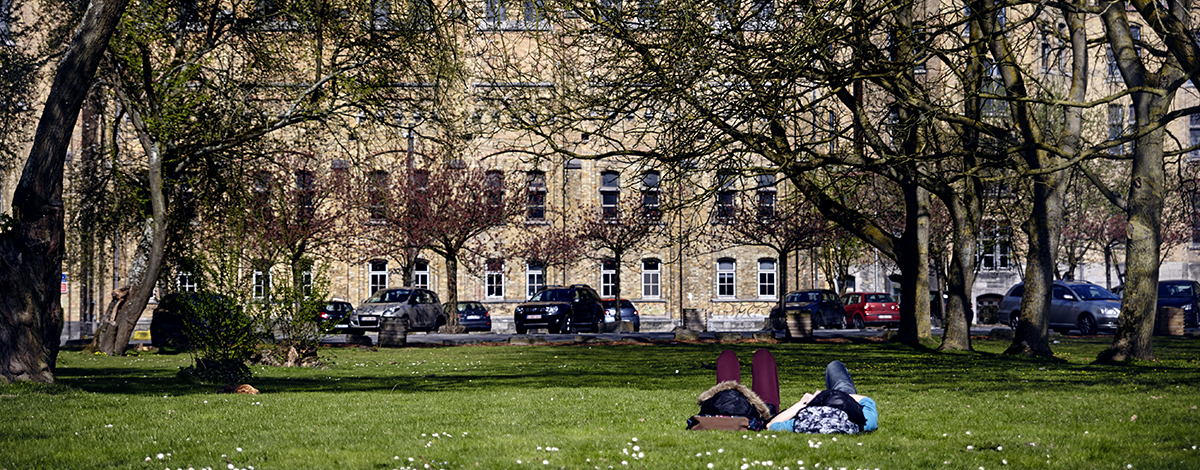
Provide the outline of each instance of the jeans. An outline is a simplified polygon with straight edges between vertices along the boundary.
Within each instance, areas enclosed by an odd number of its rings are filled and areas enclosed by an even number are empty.
[[[850,394],[857,394],[855,385],[845,365],[841,361],[835,360],[828,364],[825,373],[825,377],[826,389],[838,390]]]

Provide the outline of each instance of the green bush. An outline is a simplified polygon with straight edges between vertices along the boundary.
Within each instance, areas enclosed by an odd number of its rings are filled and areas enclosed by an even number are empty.
[[[200,295],[192,296],[184,311],[184,331],[195,355],[195,364],[180,371],[181,377],[204,383],[230,383],[245,380],[252,375],[246,363],[262,339],[262,335],[256,332],[255,323],[235,301],[223,295],[201,292]]]

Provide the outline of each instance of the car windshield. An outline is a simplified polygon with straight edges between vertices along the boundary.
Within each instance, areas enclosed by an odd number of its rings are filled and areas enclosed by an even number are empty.
[[[571,297],[570,291],[565,289],[547,289],[549,290],[544,290],[537,293],[529,300],[533,302],[554,302],[569,301]]]
[[[407,301],[411,292],[408,290],[381,290],[365,302],[368,303],[395,303]]]
[[[888,294],[866,294],[866,302],[873,303],[890,303],[894,302],[893,298]]]
[[[795,295],[794,301],[799,302],[815,302],[820,300],[820,294],[817,292],[802,292]]]
[[[1120,299],[1116,295],[1104,288],[1096,285],[1085,284],[1071,286],[1072,290],[1084,300],[1116,300]]]
[[[1160,284],[1158,296],[1161,297],[1193,297],[1197,294],[1190,283],[1184,284]]]

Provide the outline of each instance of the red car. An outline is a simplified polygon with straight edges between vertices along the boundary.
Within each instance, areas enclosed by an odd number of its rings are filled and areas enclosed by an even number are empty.
[[[893,325],[899,324],[900,316],[898,305],[888,293],[848,293],[841,297],[846,317],[846,324],[853,324],[854,328],[862,329],[869,324],[876,325],[882,324]]]

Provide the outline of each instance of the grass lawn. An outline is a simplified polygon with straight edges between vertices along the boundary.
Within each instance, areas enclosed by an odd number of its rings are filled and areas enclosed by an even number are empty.
[[[192,360],[187,354],[115,358],[65,351],[58,356],[58,386],[13,385],[0,387],[0,469],[306,469],[481,468],[485,469],[740,468],[836,469],[1200,469],[1200,338],[1156,339],[1157,362],[1123,366],[1094,366],[1088,364],[1112,338],[1065,338],[1055,345],[1056,361],[999,356],[1007,342],[975,340],[975,353],[943,353],[891,344],[862,342],[697,344],[656,344],[432,347],[378,350],[322,349],[325,369],[256,368],[252,383],[262,395],[217,394],[214,387],[190,385],[174,375]],[[683,422],[698,410],[694,397],[714,383],[714,371],[708,367],[723,348],[738,351],[747,384],[751,353],[764,346],[779,360],[784,407],[822,386],[824,365],[836,358],[848,364],[860,391],[878,401],[880,431],[860,436],[686,431]]]

